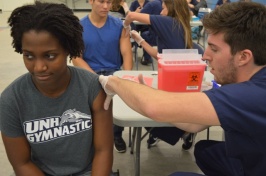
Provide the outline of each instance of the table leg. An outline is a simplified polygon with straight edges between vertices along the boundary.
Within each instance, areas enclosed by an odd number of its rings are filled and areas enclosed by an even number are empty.
[[[131,148],[130,153],[133,154],[134,153],[134,149],[136,138],[137,127],[134,127],[133,130],[132,139],[131,144]]]
[[[135,160],[135,176],[140,176],[140,151],[141,141],[141,137],[142,127],[137,127],[136,145]]]
[[[129,142],[128,146],[131,147],[132,139],[132,137],[131,134],[132,136],[131,132],[132,128],[130,126],[129,129]]]

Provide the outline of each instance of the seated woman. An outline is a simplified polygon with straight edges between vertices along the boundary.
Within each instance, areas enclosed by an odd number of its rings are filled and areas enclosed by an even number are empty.
[[[188,5],[190,9],[193,14],[193,15],[198,16],[199,9],[202,8],[207,8],[207,4],[206,0],[187,0],[188,4]]]
[[[188,4],[186,0],[162,0],[162,8],[161,15],[152,15],[140,13],[133,12],[129,12],[126,18],[124,23],[124,27],[128,29],[131,22],[135,20],[146,24],[150,25],[150,29],[157,35],[157,42],[158,46],[157,49],[148,44],[136,31],[132,31],[131,35],[134,40],[145,49],[146,52],[154,58],[157,59],[157,54],[162,52],[163,49],[186,49],[193,48],[193,45],[191,33],[190,20],[191,16],[190,16]],[[182,137],[185,139],[182,148],[187,151],[193,145],[195,135],[187,133],[184,131],[174,127],[168,127],[166,128],[153,128],[150,132],[150,139],[146,142],[150,145],[156,144],[157,140],[156,139],[157,137],[173,145]]]
[[[150,1],[147,0],[136,0],[132,2],[130,6],[129,10],[133,12],[140,12],[143,7]]]
[[[136,12],[140,13],[143,9],[146,4],[150,2],[147,0],[134,0],[131,4],[129,10],[132,12]],[[131,25],[132,29],[135,29],[137,31],[147,31],[149,27],[145,25],[141,25],[135,26],[132,22]]]
[[[9,26],[11,27],[12,45],[16,52],[20,53],[28,72],[19,77],[2,92],[0,100],[0,127],[3,141],[7,155],[16,175],[50,176],[51,175],[89,175],[106,176],[111,174],[113,159],[113,130],[112,114],[111,110],[104,110],[102,105],[106,96],[101,86],[98,82],[98,75],[92,73],[79,68],[67,65],[67,60],[78,57],[84,49],[84,45],[82,41],[82,33],[83,29],[78,18],[74,15],[72,10],[62,4],[42,3],[36,0],[35,3],[22,6],[15,9],[12,13],[8,20]]]

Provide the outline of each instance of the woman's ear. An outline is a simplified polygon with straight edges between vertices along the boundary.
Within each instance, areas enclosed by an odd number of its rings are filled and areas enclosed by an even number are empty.
[[[248,63],[253,61],[253,55],[251,51],[247,49],[243,50],[239,52],[238,62],[238,66],[240,66],[240,67],[245,65],[248,64]]]

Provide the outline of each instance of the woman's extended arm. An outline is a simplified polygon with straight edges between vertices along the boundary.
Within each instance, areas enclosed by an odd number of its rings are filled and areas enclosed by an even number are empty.
[[[131,25],[129,24],[135,20],[142,23],[146,24],[150,24],[150,15],[148,14],[133,12],[128,12],[128,13],[125,19],[124,25],[126,26]]]
[[[131,30],[131,35],[134,40],[140,45],[141,45],[146,52],[151,56],[156,59],[158,59],[157,56],[158,52],[156,48],[154,48],[142,38],[138,32],[133,30],[132,32]]]

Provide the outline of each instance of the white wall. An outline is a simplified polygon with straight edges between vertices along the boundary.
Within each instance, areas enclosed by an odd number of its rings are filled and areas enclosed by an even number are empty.
[[[51,3],[49,2],[56,3],[61,3],[66,4],[69,8],[74,9],[91,9],[91,7],[89,3],[87,2],[90,0],[40,0],[43,2],[47,2]]]
[[[91,7],[89,3],[87,2],[90,0],[41,0],[39,1],[45,2],[62,3],[66,4],[69,8],[74,9],[91,9]],[[2,9],[2,11],[13,11],[15,8],[28,3],[32,3],[35,1],[33,0],[0,0],[0,9]],[[135,0],[126,0],[126,1],[130,7],[131,2]]]
[[[33,3],[35,1],[33,0],[0,0],[0,9],[2,9],[2,11],[12,11],[16,8],[25,4],[29,3]]]
[[[69,8],[73,9],[77,9],[81,10],[86,9],[84,10],[89,9],[91,9],[91,5],[89,4],[89,0],[40,0],[43,2],[47,2],[62,3],[66,4]],[[128,4],[129,7],[131,3],[131,2],[135,0],[125,0]]]

